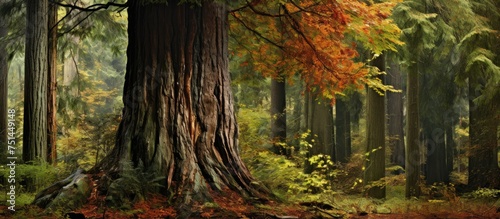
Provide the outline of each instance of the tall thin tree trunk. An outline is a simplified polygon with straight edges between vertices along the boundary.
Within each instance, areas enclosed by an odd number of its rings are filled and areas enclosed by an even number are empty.
[[[7,120],[8,102],[8,73],[9,65],[8,54],[5,47],[5,43],[1,43],[0,46],[0,150],[5,153],[7,152],[7,142],[8,138],[7,133],[8,124]],[[7,25],[5,21],[4,17],[0,17],[0,39],[6,36],[8,32]],[[5,156],[1,156],[0,161],[5,164]]]
[[[286,155],[290,155],[290,151],[283,145],[286,141],[287,128],[286,125],[286,99],[285,82],[283,78],[271,79],[271,136],[273,143],[273,149],[276,154]]]
[[[365,164],[364,183],[370,186],[366,193],[371,197],[376,198],[385,198],[386,193],[386,189],[385,185],[381,186],[377,185],[370,185],[374,182],[382,179],[385,175],[385,126],[386,122],[385,115],[385,97],[381,95],[371,88],[368,88],[367,95],[367,145],[366,150],[367,156]],[[382,54],[373,61],[373,66],[377,67],[381,71],[385,71],[385,55]],[[379,79],[383,79],[382,75],[379,75]]]
[[[403,93],[388,92],[386,95],[387,101],[388,127],[389,148],[391,149],[391,155],[390,159],[391,163],[404,167],[405,167],[405,150],[404,137],[403,114]],[[386,82],[388,85],[392,85],[395,89],[402,90],[402,85],[401,70],[394,55],[389,55],[388,62],[390,68],[387,71]]]
[[[46,162],[47,154],[47,91],[48,71],[47,66],[48,62],[47,58],[48,26],[48,0],[39,0],[37,1],[26,1],[27,19],[25,63],[25,82],[24,117],[23,140],[23,160],[26,162],[38,160]]]
[[[47,159],[49,163],[56,164],[57,156],[57,149],[56,145],[57,135],[57,131],[56,114],[57,110],[56,101],[56,92],[57,80],[56,76],[57,70],[57,29],[56,25],[57,21],[57,12],[58,8],[56,4],[49,4],[48,26],[49,30],[48,47],[48,83],[47,114],[47,121],[48,125],[47,128],[48,137],[47,148],[48,152],[47,155]]]
[[[348,108],[347,102],[340,97],[336,97],[336,102],[335,106],[336,112],[335,123],[336,139],[335,137],[336,143],[335,147],[336,151],[336,161],[343,163],[347,163],[348,159],[350,155],[351,148],[350,141],[350,114]]]
[[[421,192],[419,187],[420,175],[420,148],[419,128],[420,130],[419,121],[419,105],[418,101],[419,97],[418,93],[419,91],[419,73],[418,64],[414,64],[408,68],[407,96],[407,128],[406,145],[407,147],[405,160],[406,182],[406,198],[419,197]]]
[[[307,117],[306,121],[307,121],[306,127],[310,132],[309,140],[312,146],[309,150],[307,157],[311,157],[318,154],[329,155],[334,162],[336,158],[334,147],[335,147],[333,118],[333,108],[328,100],[325,100],[323,97],[319,96],[317,92],[308,92],[306,97]],[[304,172],[307,173],[311,173],[315,167],[306,160]]]
[[[296,136],[299,136],[306,131],[304,118],[305,120],[304,105],[304,95],[300,95],[303,89],[302,83],[297,83],[292,86],[288,86],[287,92],[292,96],[293,96],[292,100],[287,103],[292,105],[291,107],[293,108],[291,117],[287,117],[288,121],[287,122],[287,135],[290,140],[294,143],[291,144],[295,146],[294,150],[299,152],[300,146],[299,141],[301,140]]]
[[[235,119],[228,67],[227,34],[227,11],[223,3],[207,1],[202,1],[201,6],[196,6],[174,2],[154,4],[141,1],[130,1],[128,11],[129,16],[127,62],[123,99],[124,103],[123,118],[118,129],[116,145],[112,151],[98,166],[104,170],[115,170],[123,162],[132,161],[135,166],[142,162],[145,169],[156,172],[158,176],[166,177],[163,193],[167,194],[177,206],[188,206],[194,202],[211,201],[214,195],[222,195],[232,191],[246,198],[255,197],[264,197],[266,192],[256,184],[239,156],[237,148],[237,124]]]

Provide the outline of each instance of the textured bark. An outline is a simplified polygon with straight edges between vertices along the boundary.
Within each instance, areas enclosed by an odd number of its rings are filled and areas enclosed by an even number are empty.
[[[57,149],[56,145],[57,135],[56,110],[57,112],[56,99],[56,86],[57,80],[56,76],[57,70],[57,27],[55,26],[57,22],[57,10],[58,8],[56,4],[49,4],[48,25],[49,30],[48,39],[48,82],[47,113],[47,131],[48,135],[47,140],[47,159],[49,163],[56,164],[57,154]]]
[[[350,135],[350,114],[348,108],[347,102],[341,99],[341,97],[337,97],[335,107],[336,111],[335,124],[336,137],[335,138],[336,142],[335,146],[336,152],[336,161],[343,163],[347,163],[348,160],[351,154]]]
[[[366,146],[367,159],[364,166],[365,167],[364,176],[364,183],[371,186],[367,191],[368,196],[375,198],[385,198],[386,193],[386,189],[385,185],[381,186],[377,185],[369,185],[373,182],[381,180],[385,175],[385,121],[386,123],[385,114],[385,97],[381,95],[371,88],[368,88],[367,95],[367,148]],[[385,55],[381,55],[374,60],[373,61],[373,65],[381,71],[385,71]],[[382,75],[379,75],[380,79],[382,79]]]
[[[47,62],[48,22],[48,0],[40,0],[38,1],[26,1],[27,26],[26,35],[25,70],[24,120],[23,135],[23,160],[26,162],[37,160],[46,161],[47,153],[47,87],[48,75],[47,68],[48,60]]]
[[[309,142],[313,145],[309,149],[307,157],[309,157],[320,154],[329,155],[334,162],[336,157],[334,148],[335,146],[333,116],[333,109],[329,100],[324,99],[315,92],[308,92],[306,95],[306,127],[310,131]],[[310,173],[315,169],[306,158],[305,169],[305,173]]]
[[[472,101],[479,96],[480,92],[474,89],[477,82],[469,81],[469,115],[470,119],[469,134],[470,141],[469,156],[469,165],[468,172],[469,176],[468,183],[469,188],[474,189],[485,187],[486,188],[500,188],[500,170],[498,164],[498,149],[497,130],[500,119],[500,114],[498,101],[485,104],[477,104]]]
[[[271,136],[273,143],[273,151],[277,154],[286,155],[290,155],[290,151],[285,147],[284,148],[283,143],[286,143],[286,134],[287,136],[286,128],[286,98],[285,83],[284,79],[272,79],[271,82]]]
[[[405,170],[406,174],[406,187],[405,194],[406,198],[419,197],[421,192],[419,187],[420,173],[420,150],[419,146],[420,142],[419,137],[419,105],[418,101],[419,97],[418,93],[419,79],[419,72],[418,65],[414,64],[408,68],[407,89],[407,115],[406,124],[407,128],[406,145]]]
[[[398,165],[404,168],[405,166],[405,150],[404,137],[403,114],[403,93],[388,92],[386,95],[387,101],[388,127],[387,134],[389,138],[389,145],[388,145],[391,150],[391,155],[390,159],[391,163]],[[401,73],[399,65],[396,61],[396,58],[390,55],[388,57],[388,63],[390,67],[387,71],[386,82],[388,85],[392,85],[395,89],[402,90],[402,82]]]
[[[8,126],[7,120],[8,86],[7,81],[8,83],[8,72],[9,64],[8,55],[5,47],[5,43],[1,43],[0,46],[0,150],[6,153],[7,151],[7,130]],[[8,32],[4,17],[0,17],[0,39],[6,36]],[[1,156],[0,161],[4,162],[5,156]]]
[[[135,165],[143,164],[145,169],[156,172],[158,176],[165,176],[163,192],[178,206],[211,200],[214,194],[210,191],[219,192],[231,190],[246,198],[257,197],[265,197],[266,192],[256,184],[238,154],[237,143],[238,132],[234,112],[228,67],[227,32],[227,14],[225,6],[218,3],[203,1],[201,7],[173,2],[167,4],[144,4],[139,1],[130,1],[128,11],[129,17],[126,79],[123,96],[124,106],[122,120],[118,129],[116,146],[99,166],[105,171],[111,171],[120,168],[120,163],[130,161]]]

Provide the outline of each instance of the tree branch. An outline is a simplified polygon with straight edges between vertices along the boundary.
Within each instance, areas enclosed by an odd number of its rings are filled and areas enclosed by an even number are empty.
[[[231,15],[240,23],[247,29],[262,39],[276,47],[282,50],[284,50],[283,46],[262,35],[262,34],[250,27],[242,20],[238,17],[237,17],[235,13],[231,12]]]
[[[91,5],[87,7],[82,7],[78,6],[75,4],[66,4],[58,2],[54,0],[49,0],[50,3],[59,5],[59,6],[68,8],[75,9],[82,11],[92,12],[93,11],[97,11],[103,9],[107,9],[111,6],[117,7],[124,8],[128,7],[128,2],[123,4],[113,2],[109,2],[105,4],[97,4]]]
[[[111,6],[117,7],[121,8],[117,11],[120,12],[126,8],[128,7],[128,2],[123,4],[113,2],[109,2],[105,4],[97,4],[91,5],[87,7],[82,7],[75,4],[65,4],[60,2],[56,0],[49,0],[50,4],[55,4],[62,7],[70,8],[70,11],[58,21],[56,23],[53,27],[50,27],[51,29],[56,27],[65,19],[70,16],[74,9],[75,10],[79,10],[78,14],[82,13],[83,12],[91,12],[81,20],[77,22],[78,23],[74,25],[63,33],[58,33],[58,36],[61,36],[70,32],[85,20],[92,14],[98,10],[107,9]]]
[[[71,32],[74,29],[84,21],[91,15],[96,11],[91,11],[91,12],[87,14],[84,18],[79,21],[74,25],[70,28],[62,33],[59,33],[58,36],[61,36]]]
[[[311,8],[318,5],[320,3],[315,3],[304,8],[305,7],[302,7],[295,2],[294,1],[290,1],[292,5],[293,5],[301,11],[317,15],[321,17],[328,17],[328,16],[312,10],[308,10],[308,8]]]
[[[329,71],[333,72],[333,70],[328,66],[326,64],[318,52],[316,47],[304,33],[301,29],[300,31],[300,25],[298,21],[294,19],[287,9],[287,8],[283,6],[283,8],[285,12],[286,17],[289,21],[291,25],[290,25],[292,29],[304,39],[304,40],[313,51],[318,61],[320,61],[324,68],[328,70]],[[334,74],[332,74],[335,78],[339,80],[339,78]]]

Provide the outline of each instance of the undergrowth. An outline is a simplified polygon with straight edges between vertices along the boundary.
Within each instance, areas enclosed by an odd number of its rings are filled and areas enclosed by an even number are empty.
[[[445,216],[452,211],[458,217],[492,217],[500,206],[498,199],[500,195],[500,190],[480,189],[462,196],[457,196],[454,184],[443,184],[425,185],[423,179],[421,185],[422,195],[419,199],[415,198],[407,199],[405,195],[405,176],[403,167],[391,165],[386,168],[386,177],[375,183],[382,183],[386,188],[386,198],[381,200],[367,198],[363,192],[366,188],[362,180],[363,176],[363,164],[366,158],[365,153],[360,153],[364,147],[363,134],[353,135],[352,147],[354,152],[347,163],[333,163],[328,156],[319,154],[307,159],[304,152],[313,145],[306,141],[309,132],[294,135],[297,139],[287,139],[297,145],[291,145],[283,144],[283,146],[295,149],[301,148],[288,157],[273,153],[271,149],[272,143],[269,139],[270,131],[269,123],[270,119],[268,113],[261,109],[249,109],[242,107],[239,112],[240,141],[241,153],[242,158],[254,177],[255,177],[277,195],[282,201],[290,203],[298,203],[317,202],[330,204],[341,215],[384,212],[394,214],[419,216],[434,215],[438,217]],[[304,164],[306,159],[315,166],[314,171],[309,174],[304,174]],[[454,171],[451,175],[455,182],[460,183],[464,181],[463,172],[458,173]]]

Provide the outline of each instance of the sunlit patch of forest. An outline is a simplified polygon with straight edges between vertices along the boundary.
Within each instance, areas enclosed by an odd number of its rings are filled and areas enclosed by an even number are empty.
[[[212,1],[208,0],[160,1],[38,0],[33,2],[8,0],[0,2],[0,172],[1,191],[0,218],[500,218],[500,2],[493,0],[389,0],[383,1],[341,0]]]

